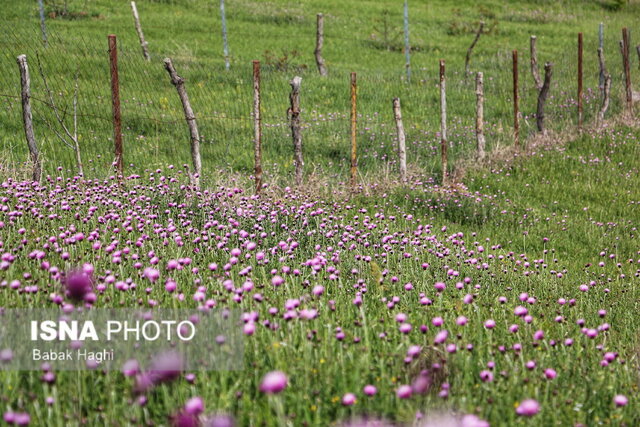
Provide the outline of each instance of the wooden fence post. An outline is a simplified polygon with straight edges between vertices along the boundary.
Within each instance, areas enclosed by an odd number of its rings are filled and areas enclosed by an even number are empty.
[[[317,16],[316,41],[316,47],[314,52],[317,65],[320,76],[325,76],[328,74],[325,62],[322,53],[323,46],[324,40],[324,17],[322,13],[318,13]]]
[[[602,78],[602,83],[600,84],[600,88],[603,98],[604,96],[604,89],[605,77],[607,73],[605,63],[604,51],[602,47],[599,47],[597,51],[598,55],[600,74]]]
[[[623,66],[625,81],[626,107],[628,115],[632,113],[632,90],[631,86],[630,65],[629,57],[630,49],[630,44],[629,33],[627,27],[622,28],[622,47],[621,45],[623,61]]]
[[[539,90],[542,88],[542,81],[539,74],[537,58],[537,48],[536,46],[537,38],[535,35],[531,35],[530,40],[530,53],[531,71],[534,81],[536,89]]]
[[[410,50],[409,35],[409,17],[408,4],[408,0],[405,0],[404,5],[404,31],[405,53],[405,63],[407,79],[407,82],[410,83],[411,79]]]
[[[225,10],[225,0],[220,0],[220,7],[221,19],[222,31],[223,47],[223,51],[225,63],[225,69],[228,71],[230,68],[229,50],[228,45],[227,30]]]
[[[165,67],[171,78],[171,82],[176,88],[182,103],[183,109],[190,133],[191,153],[194,172],[191,176],[192,183],[197,187],[199,187],[202,166],[201,161],[199,143],[200,139],[195,116],[192,109],[186,90],[184,83],[184,79],[178,75],[174,67],[170,58],[165,58],[163,62]]]
[[[261,120],[261,109],[260,86],[260,61],[254,59],[253,64],[253,77],[254,99],[253,109],[254,123],[254,164],[255,190],[256,194],[259,193],[262,187],[261,144],[262,137]]]
[[[44,4],[43,0],[38,0],[39,9],[40,23],[44,46],[46,47],[48,46],[48,42],[46,26],[45,19],[45,13]]]
[[[516,149],[520,149],[519,132],[519,97],[518,74],[518,51],[513,49],[512,53],[513,69],[512,71],[513,75],[513,98],[514,120],[514,145]]]
[[[357,180],[357,77],[355,72],[351,72],[351,77],[351,168],[350,170],[351,186],[355,191]]]
[[[476,75],[476,124],[477,156],[477,161],[483,161],[486,155],[485,150],[485,145],[486,143],[484,133],[484,94],[483,73],[479,71]]]
[[[603,89],[603,101],[597,117],[598,122],[598,126],[601,126],[604,121],[604,117],[608,109],[610,100],[611,77],[610,73],[605,73],[605,81]]]
[[[578,97],[577,101],[578,103],[577,107],[578,113],[578,127],[581,131],[583,124],[583,34],[581,31],[578,35],[578,75],[577,77],[578,81],[577,88],[578,92],[577,97]]]
[[[42,172],[41,163],[34,133],[30,100],[31,96],[30,89],[30,75],[26,55],[21,55],[17,57],[17,62],[20,70],[21,82],[21,94],[23,117],[23,123],[28,147],[33,165],[32,178],[33,181],[40,182]]]
[[[441,118],[441,154],[442,176],[442,184],[443,186],[448,184],[448,170],[447,135],[446,92],[445,65],[445,61],[442,58],[439,63],[440,100]]]
[[[396,124],[398,143],[398,155],[399,167],[400,179],[405,182],[406,178],[406,140],[404,128],[402,120],[400,99],[396,97],[393,100],[393,109],[394,117]]]
[[[115,157],[116,169],[119,175],[123,177],[123,148],[122,131],[120,106],[119,89],[118,64],[117,55],[117,45],[116,36],[112,34],[108,36],[109,48],[110,66],[112,101],[112,115],[114,130],[114,135]]]
[[[303,171],[304,163],[303,159],[302,140],[300,117],[300,97],[299,95],[302,78],[296,75],[290,82],[291,87],[290,100],[290,107],[289,112],[291,120],[291,127],[293,143],[295,174],[295,178],[296,186],[300,187],[303,182]]]
[[[544,123],[545,114],[544,112],[544,108],[550,87],[551,80],[552,76],[552,71],[553,63],[547,62],[544,67],[544,82],[540,90],[537,103],[536,122],[538,131],[545,134]]]
[[[145,60],[149,61],[150,59],[147,42],[145,40],[141,25],[137,8],[135,1],[131,1],[131,6],[134,19],[135,27],[139,40]]]
[[[470,71],[470,70],[469,66],[471,54],[479,39],[482,34],[485,23],[482,20],[479,25],[479,27],[476,33],[475,37],[467,51],[465,59],[465,80]]]
[[[600,48],[603,52],[604,50],[604,24],[601,22],[599,25],[599,29],[598,33],[599,37],[599,50]],[[604,90],[605,76],[605,72],[603,68],[601,66],[600,70],[599,79],[599,87],[602,92]]]

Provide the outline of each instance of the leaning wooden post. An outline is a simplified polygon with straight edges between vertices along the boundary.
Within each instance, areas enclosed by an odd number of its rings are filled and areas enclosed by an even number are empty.
[[[254,59],[253,64],[253,77],[254,99],[253,109],[254,123],[254,162],[255,190],[256,194],[259,193],[262,187],[261,146],[262,135],[261,122],[261,108],[260,85],[260,61]]]
[[[39,9],[40,23],[44,46],[47,47],[48,45],[48,41],[46,28],[45,17],[45,13],[44,4],[43,0],[38,0]]]
[[[222,31],[223,47],[223,51],[225,63],[225,70],[229,70],[230,66],[229,53],[227,33],[226,17],[225,12],[225,0],[220,0],[220,7],[221,19]]]
[[[17,62],[20,70],[21,80],[21,95],[23,115],[23,123],[28,147],[33,165],[32,180],[38,182],[40,181],[42,172],[40,159],[33,128],[32,114],[30,100],[31,96],[30,89],[30,78],[26,54],[17,57]]]
[[[537,103],[536,122],[538,131],[545,134],[544,123],[545,114],[544,112],[544,108],[550,87],[551,80],[552,76],[552,70],[553,64],[549,62],[545,64],[544,69],[545,74],[544,78],[544,82],[540,90]]]
[[[604,24],[601,22],[599,25],[599,29],[598,33],[599,37],[599,47],[603,52],[604,50]],[[599,87],[602,92],[604,89],[605,77],[605,73],[602,67],[600,68],[599,81]]]
[[[352,189],[355,189],[357,181],[356,177],[357,173],[357,80],[356,73],[352,71],[351,76],[351,167],[350,171],[351,185]]]
[[[640,68],[640,45],[639,43],[636,47],[636,51],[638,56],[639,62],[639,70]]]
[[[486,155],[485,148],[486,143],[484,133],[484,96],[483,73],[479,71],[476,75],[476,124],[477,156],[477,161],[483,161]]]
[[[145,40],[140,21],[138,12],[135,1],[131,1],[131,6],[134,19],[135,27],[139,40],[145,60],[149,61],[150,59],[147,44]]]
[[[519,100],[518,77],[518,54],[517,50],[513,50],[512,54],[513,66],[512,72],[513,74],[513,98],[514,120],[514,145],[516,149],[520,149],[519,132]]]
[[[534,81],[536,89],[539,90],[542,88],[542,81],[539,74],[537,58],[537,49],[536,44],[537,38],[535,35],[531,35],[530,40],[530,53],[531,71]]]
[[[122,131],[120,106],[119,89],[118,64],[117,57],[117,45],[116,36],[112,34],[108,36],[109,48],[110,66],[112,101],[112,115],[114,131],[115,161],[117,171],[120,176],[123,176],[123,150]]]
[[[300,187],[303,182],[303,171],[304,163],[303,159],[302,140],[300,117],[300,95],[299,95],[302,78],[296,75],[290,82],[291,87],[289,112],[291,121],[291,127],[293,143],[295,175],[296,186]]]
[[[607,73],[605,64],[604,51],[602,47],[600,47],[597,51],[598,55],[600,74],[602,77],[602,82],[600,86],[600,90],[604,98],[604,87],[605,77]]]
[[[479,25],[479,27],[476,33],[475,37],[467,51],[465,59],[465,80],[470,71],[470,69],[469,65],[472,52],[482,34],[485,23],[482,20]]]
[[[578,114],[578,127],[581,131],[583,124],[583,34],[581,31],[578,35],[578,77],[577,75],[578,83],[577,106]]]
[[[627,27],[622,28],[622,47],[621,45],[622,52],[625,81],[626,105],[627,113],[630,114],[632,113],[632,91],[631,87],[630,64],[629,58],[630,46],[629,33]]]
[[[188,97],[184,83],[184,79],[178,75],[174,67],[170,58],[165,58],[163,62],[165,67],[171,78],[171,82],[176,88],[181,100],[186,120],[190,131],[191,153],[194,172],[191,176],[191,182],[198,188],[202,168],[199,143],[200,139],[195,116]]]
[[[325,76],[328,74],[325,62],[322,53],[323,46],[324,40],[324,18],[322,13],[317,13],[316,43],[316,47],[314,52],[317,65],[320,76]]]
[[[603,101],[597,117],[598,122],[598,126],[602,126],[603,121],[604,123],[604,118],[609,106],[610,99],[611,77],[610,73],[605,73],[605,82],[603,88]]]
[[[409,17],[408,4],[408,0],[405,0],[404,5],[404,32],[405,54],[405,65],[406,69],[407,81],[409,83],[411,79],[411,73],[410,54],[409,31]]]
[[[398,154],[399,168],[400,178],[402,181],[406,180],[406,144],[405,133],[403,124],[402,120],[400,98],[393,98],[393,111],[396,125],[398,142]]]
[[[447,137],[446,94],[445,65],[445,61],[441,59],[439,63],[440,98],[441,120],[441,154],[442,176],[442,186],[447,185],[448,181],[448,168]]]

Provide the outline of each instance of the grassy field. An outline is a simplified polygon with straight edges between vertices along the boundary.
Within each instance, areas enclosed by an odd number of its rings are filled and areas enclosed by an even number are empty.
[[[36,101],[36,134],[43,145],[49,177],[39,186],[20,179],[20,163],[26,158],[18,100],[8,97],[0,113],[3,153],[0,204],[0,308],[55,307],[75,304],[89,307],[230,308],[243,313],[244,370],[182,373],[171,381],[142,386],[146,372],[0,371],[0,407],[5,423],[40,425],[156,425],[251,426],[480,426],[615,425],[640,425],[639,374],[640,246],[638,242],[640,191],[640,132],[634,120],[610,120],[600,130],[589,126],[580,134],[574,131],[575,33],[584,31],[588,121],[599,106],[595,54],[598,22],[605,22],[608,65],[614,79],[612,116],[620,112],[619,28],[637,21],[640,6],[633,1],[616,12],[597,2],[411,2],[413,80],[405,83],[400,37],[387,50],[378,31],[387,9],[395,31],[401,28],[401,4],[388,1],[270,2],[227,1],[232,67],[224,71],[216,1],[138,1],[153,61],[142,61],[127,2],[68,1],[72,19],[48,19],[52,42],[46,50],[38,47],[37,6],[23,3],[4,10],[2,66],[9,71],[0,76],[0,93],[16,96],[16,55],[25,52],[34,59],[36,49],[61,102],[69,102],[74,73],[79,70],[82,145],[87,177],[76,177],[72,151],[58,143],[44,122],[52,116]],[[514,157],[510,151],[510,51],[527,51],[529,34],[538,35],[540,62],[551,60],[556,64],[549,119],[553,132],[546,139],[533,136],[535,92],[523,53],[521,74],[526,150]],[[259,198],[251,191],[251,59],[294,49],[302,52],[289,67],[307,63],[309,69],[281,72],[264,65],[265,157],[269,186]],[[109,176],[110,137],[106,34],[114,32],[120,39],[126,159],[131,175],[120,185]],[[203,144],[204,184],[201,192],[190,190],[181,164],[189,161],[186,132],[175,94],[159,61],[170,55],[185,78],[207,142]],[[475,50],[471,69],[484,71],[487,84],[487,132],[492,162],[472,164],[474,95],[472,80],[463,78],[464,55],[480,18],[489,28]],[[302,74],[308,192],[291,191],[291,145],[286,126],[287,82],[295,72]],[[448,60],[451,150],[464,182],[452,187],[439,187],[437,59]],[[361,190],[353,195],[341,184],[348,175],[348,71],[360,73]],[[402,97],[409,142],[410,181],[395,184],[394,135],[390,112],[392,96]],[[312,56],[315,12],[326,14],[328,78],[317,77]],[[90,287],[74,302],[65,278],[86,263]],[[264,380],[273,371],[286,375],[280,389]],[[43,90],[35,59],[31,60],[35,92]],[[3,350],[12,344],[0,341],[0,361],[11,364]]]

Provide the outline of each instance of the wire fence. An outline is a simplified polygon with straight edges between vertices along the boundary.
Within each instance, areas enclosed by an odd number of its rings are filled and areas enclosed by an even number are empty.
[[[31,70],[35,133],[44,153],[49,170],[58,165],[69,167],[74,164],[74,153],[55,136],[60,126],[44,83],[45,78],[51,90],[53,101],[68,127],[73,125],[73,99],[77,82],[77,126],[82,155],[89,166],[85,172],[108,170],[114,158],[109,63],[106,38],[64,38],[54,32],[48,34],[48,47],[44,48],[37,28],[9,28],[4,30],[4,47],[0,55],[0,96],[3,100],[0,116],[5,131],[0,133],[5,160],[23,161],[26,157],[26,147],[22,140],[20,81],[15,58],[20,54],[27,54]],[[293,169],[291,134],[287,117],[289,81],[294,75],[302,76],[301,102],[304,152],[308,170],[317,170],[344,177],[348,174],[350,120],[349,69],[332,65],[329,78],[319,77],[314,64],[301,65],[294,59],[266,53],[262,60],[261,82],[264,164],[269,173],[291,173]],[[439,100],[437,66],[435,58],[433,68],[414,69],[411,84],[406,82],[403,71],[373,70],[358,73],[358,161],[360,170],[374,172],[382,165],[393,169],[396,164],[396,133],[392,109],[392,98],[401,97],[407,139],[409,164],[435,174],[439,167]],[[184,78],[201,134],[201,148],[205,173],[223,168],[250,174],[253,168],[252,63],[234,64],[232,71],[225,71],[219,59],[196,54],[187,46],[182,46],[172,58],[177,71]],[[188,133],[179,99],[162,64],[162,56],[154,54],[151,61],[144,60],[139,46],[127,38],[118,48],[125,163],[150,168],[165,166],[168,161],[177,165],[190,162]],[[493,57],[477,62],[475,68],[491,67],[485,74],[485,130],[488,150],[512,143],[511,51],[499,51]],[[474,115],[475,107],[474,78],[450,66],[447,76],[450,163],[475,151]],[[575,119],[575,58],[564,56],[555,61],[553,86],[547,108],[547,122],[551,129],[564,127]],[[527,57],[521,66],[522,136],[535,132],[535,106],[538,93],[529,74]],[[585,76],[585,121],[593,119],[600,103],[597,70],[590,61]],[[620,110],[621,76],[614,70],[614,87],[611,111]],[[618,61],[614,57],[609,68],[619,69]],[[163,30],[152,26],[151,31]]]

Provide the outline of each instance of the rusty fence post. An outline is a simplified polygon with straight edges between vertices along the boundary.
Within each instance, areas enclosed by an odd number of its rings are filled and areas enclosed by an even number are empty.
[[[512,53],[513,69],[512,71],[513,75],[513,99],[514,121],[514,145],[516,149],[520,149],[519,130],[519,94],[518,71],[518,51],[513,49]]]
[[[581,131],[583,124],[583,34],[581,31],[578,35],[578,73],[577,78],[578,92],[577,96],[578,122],[578,127]]]
[[[356,180],[357,170],[357,80],[356,73],[352,71],[351,76],[351,146],[351,167],[350,171],[351,185],[352,189],[355,189],[357,178]]]
[[[110,64],[111,87],[112,99],[112,115],[114,131],[115,161],[116,169],[119,175],[123,176],[123,150],[122,131],[120,106],[119,85],[117,51],[117,43],[116,36],[111,33],[108,37]]]
[[[261,117],[260,74],[260,61],[254,59],[253,64],[253,78],[254,100],[253,106],[254,126],[254,164],[255,190],[256,194],[259,193],[262,187],[262,168],[261,161],[262,155],[261,146],[262,138]]]

